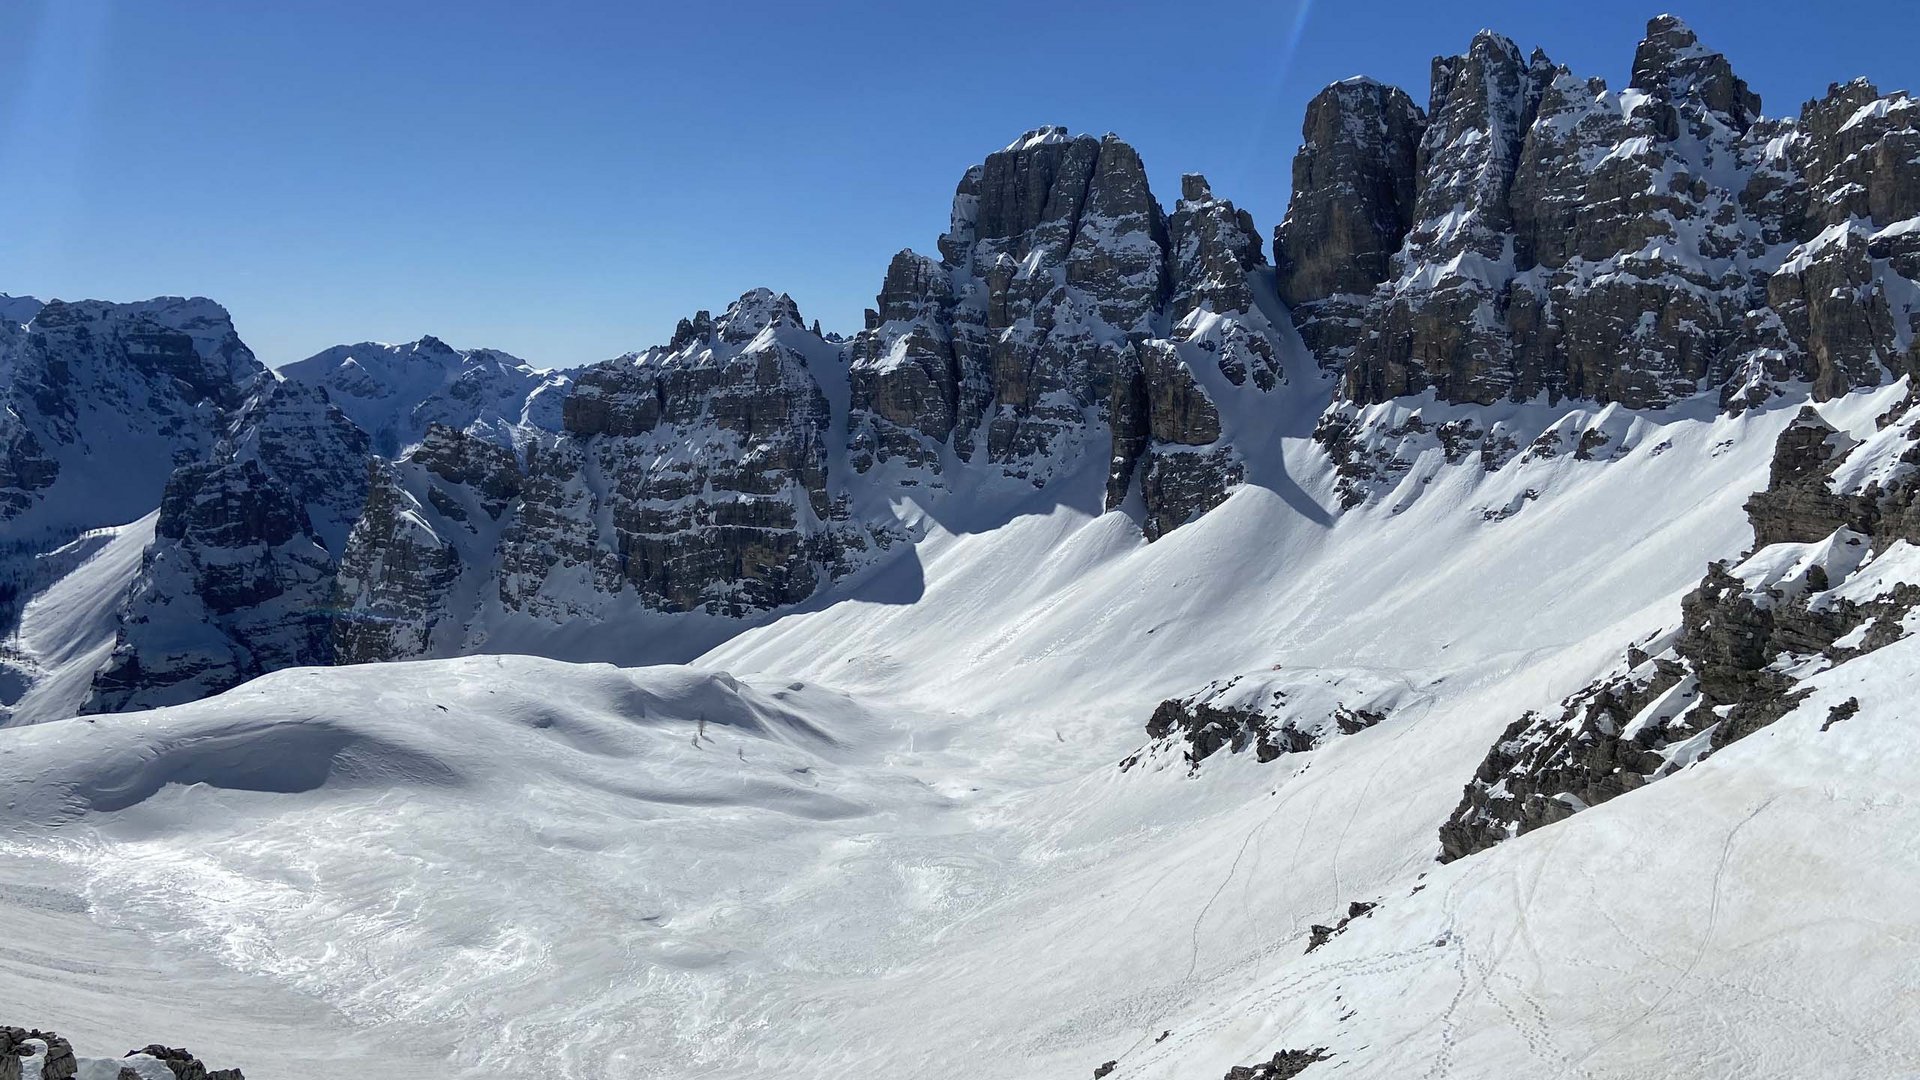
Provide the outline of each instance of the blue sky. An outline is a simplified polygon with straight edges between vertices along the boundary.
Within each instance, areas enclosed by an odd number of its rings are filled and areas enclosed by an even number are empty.
[[[1121,134],[1142,151],[1161,201],[1171,204],[1181,172],[1202,171],[1268,231],[1283,213],[1303,105],[1321,85],[1357,73],[1398,83],[1424,103],[1431,55],[1458,51],[1485,25],[1619,87],[1652,6],[1486,2],[1019,3],[555,3],[154,0],[0,0],[0,291],[70,298],[202,294],[221,300],[263,360],[282,364],[337,342],[437,335],[459,346],[492,345],[548,365],[585,363],[666,339],[675,319],[761,284],[786,291],[830,328],[856,329],[894,250],[932,247],[963,169],[1036,124]],[[1920,3],[1891,0],[1839,20],[1803,0],[1716,1],[1675,8],[1782,114],[1842,79],[1865,73],[1886,89],[1910,87]]]

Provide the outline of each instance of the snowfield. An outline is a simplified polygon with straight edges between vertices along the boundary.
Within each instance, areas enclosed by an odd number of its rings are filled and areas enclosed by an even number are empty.
[[[0,980],[0,1012],[71,1037],[83,1056],[161,1038],[264,1079],[396,1070],[469,1077],[882,1077],[962,1068],[969,1078],[1088,1077],[1213,1077],[1288,1049],[1326,1049],[1308,1077],[1920,1077],[1920,748],[1911,685],[1920,647],[1912,638],[1814,677],[1815,692],[1782,721],[1671,778],[1454,864],[1437,865],[1437,831],[1494,739],[1527,709],[1546,709],[1614,664],[1624,646],[1670,623],[1709,560],[1739,556],[1752,542],[1742,509],[1793,410],[1649,414],[1538,405],[1510,407],[1516,430],[1606,428],[1620,449],[1611,461],[1545,455],[1486,474],[1422,449],[1383,498],[1336,516],[1331,465],[1296,429],[1277,431],[1250,484],[1209,515],[1148,546],[1125,514],[1095,515],[1099,475],[1067,479],[1055,506],[982,530],[964,509],[928,517],[926,538],[827,598],[738,635],[686,667],[622,668],[509,655],[277,673],[193,705],[0,729],[0,933],[14,978]],[[1223,751],[1197,770],[1142,731],[1156,703],[1237,674],[1325,694],[1331,668],[1384,719],[1270,763]],[[1906,391],[1898,385],[1820,407],[1858,438]],[[1355,903],[1377,904],[1307,954],[1311,926],[1336,926]],[[1835,704],[1852,697],[1859,712],[1822,730]]]

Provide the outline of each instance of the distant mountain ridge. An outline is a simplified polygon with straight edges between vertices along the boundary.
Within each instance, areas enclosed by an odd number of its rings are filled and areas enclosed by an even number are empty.
[[[984,528],[1053,504],[1125,512],[1152,541],[1207,513],[1244,484],[1295,486],[1292,438],[1311,430],[1347,510],[1384,498],[1427,452],[1483,471],[1560,452],[1604,460],[1632,449],[1619,424],[1552,410],[1558,401],[1649,410],[1750,408],[1876,386],[1912,372],[1920,288],[1920,111],[1859,81],[1837,86],[1793,120],[1768,120],[1728,63],[1675,18],[1652,20],[1626,90],[1614,93],[1488,31],[1461,56],[1437,58],[1427,104],[1366,78],[1331,85],[1309,105],[1288,214],[1275,230],[1271,267],[1251,218],[1190,175],[1170,213],[1154,197],[1137,154],[1123,141],[1036,127],[962,176],[937,259],[905,250],[893,258],[865,327],[850,339],[822,337],[784,296],[765,289],[682,321],[668,344],[572,372],[543,372],[493,349],[457,350],[430,336],[405,345],[341,345],[267,374],[208,300],[124,305],[7,302],[29,322],[0,324],[9,367],[5,504],[16,532],[113,524],[169,504],[157,543],[215,543],[218,563],[270,564],[287,536],[308,537],[298,584],[276,571],[237,593],[194,573],[164,583],[154,558],[135,593],[162,607],[212,589],[229,624],[252,604],[292,604],[303,613],[298,646],[268,648],[184,682],[205,693],[278,665],[450,655],[500,644],[566,653],[587,626],[688,624],[704,642],[884,563],[934,521]],[[136,602],[98,709],[143,703],[142,624]],[[77,417],[114,395],[157,443],[127,450],[87,442],[121,426]],[[60,475],[124,458],[113,500],[72,495]],[[683,659],[652,629],[625,654]],[[226,501],[185,495],[212,478]],[[187,507],[212,518],[175,536]],[[199,669],[185,654],[159,667]]]

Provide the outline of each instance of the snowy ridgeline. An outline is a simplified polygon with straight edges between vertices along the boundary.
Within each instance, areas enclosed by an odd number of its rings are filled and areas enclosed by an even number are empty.
[[[1920,1076],[1920,1015],[1909,1005],[1920,866],[1912,680],[1920,659],[1920,412],[1912,387],[1920,197],[1920,109],[1858,81],[1772,121],[1723,58],[1662,16],[1616,92],[1486,33],[1436,67],[1430,107],[1370,79],[1336,83],[1309,108],[1292,202],[1269,267],[1253,222],[1192,175],[1167,213],[1126,143],[1037,128],[964,175],[937,255],[898,254],[861,332],[828,336],[770,289],[683,321],[667,344],[568,373],[438,342],[344,346],[270,375],[208,301],[44,305],[0,297],[1,509],[17,538],[0,672],[0,935],[23,979],[0,980],[0,1014],[100,1048],[160,1035],[261,1075],[888,1076],[964,1066],[975,1077]]]

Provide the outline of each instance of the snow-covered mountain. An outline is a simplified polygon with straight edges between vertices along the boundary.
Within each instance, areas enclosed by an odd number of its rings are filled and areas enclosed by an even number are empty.
[[[204,458],[221,433],[229,411],[240,406],[246,387],[266,373],[235,332],[227,312],[211,300],[169,297],[131,304],[10,300],[0,327],[0,516],[7,540],[20,545],[65,540],[85,529],[124,524],[152,511],[173,468]]]
[[[1913,893],[1920,880],[1912,679],[1920,672],[1919,109],[1858,80],[1775,120],[1722,56],[1661,15],[1617,92],[1488,32],[1436,64],[1426,99],[1362,78],[1331,85],[1310,105],[1270,266],[1252,219],[1193,175],[1166,211],[1126,142],[1037,127],[963,174],[937,255],[896,254],[860,332],[829,337],[773,289],[683,320],[667,343],[562,376],[439,344],[339,347],[271,377],[245,365],[161,392],[133,428],[180,436],[171,471],[125,520],[75,511],[22,561],[0,761],[0,932],[32,979],[0,981],[0,1010],[89,1047],[169,1038],[265,1075],[888,1076],[952,1069],[993,1077],[1920,1076]],[[162,332],[163,302],[97,310],[87,334],[58,303],[0,323],[14,447],[84,445],[50,389],[70,367],[106,387],[161,369],[140,334],[169,342],[173,367],[238,353],[210,330]],[[21,453],[8,458],[30,510],[74,499]]]
[[[332,402],[372,437],[375,452],[391,459],[420,442],[430,425],[442,424],[516,449],[542,440],[545,434],[559,430],[562,404],[571,381],[569,372],[537,370],[521,359],[493,349],[457,350],[429,335],[409,344],[364,343],[336,346],[278,369],[281,378],[296,384],[323,388]]]

